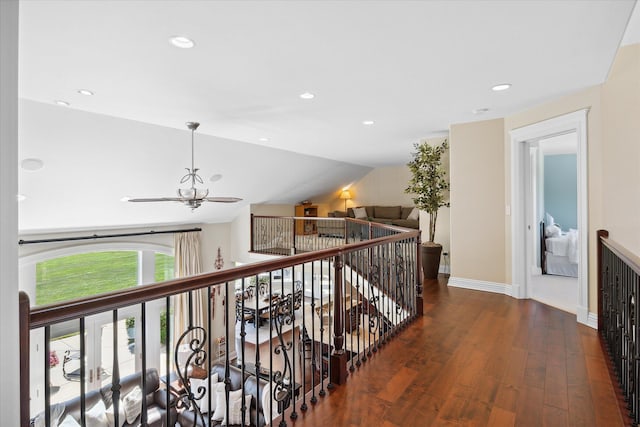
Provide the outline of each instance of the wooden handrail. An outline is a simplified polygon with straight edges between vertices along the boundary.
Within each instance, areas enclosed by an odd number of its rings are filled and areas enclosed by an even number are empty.
[[[640,257],[634,254],[624,247],[618,243],[608,238],[608,232],[605,231],[606,235],[598,235],[603,245],[607,247],[626,264],[636,272],[636,273],[640,275]]]
[[[286,268],[306,262],[334,257],[345,252],[363,249],[376,246],[384,242],[400,241],[417,236],[420,232],[417,230],[404,233],[346,245],[338,247],[294,255],[274,260],[270,260],[206,274],[126,289],[67,301],[59,303],[32,308],[30,318],[30,328],[34,329],[61,322],[75,319],[148,301],[167,297],[256,275],[263,272]]]
[[[110,292],[38,307],[30,307],[29,298],[25,292],[20,292],[20,306],[21,370],[20,392],[21,400],[21,426],[28,427],[30,413],[29,394],[30,375],[29,371],[30,363],[29,347],[30,330],[45,328],[45,342],[49,342],[49,326],[62,322],[74,320],[113,310],[113,323],[117,322],[118,317],[115,310],[155,300],[163,299],[192,291],[223,285],[236,280],[250,279],[262,273],[275,271],[317,261],[333,261],[334,286],[333,349],[330,360],[330,384],[344,384],[347,376],[347,353],[344,349],[344,335],[345,315],[342,300],[343,285],[342,281],[344,261],[345,256],[357,251],[365,251],[383,245],[390,245],[396,242],[419,243],[421,231],[398,228],[383,224],[375,224],[379,227],[401,232],[373,239],[371,233],[373,227],[369,227],[369,240],[342,245],[337,247],[298,254],[277,259],[259,262],[230,269]],[[118,383],[117,356],[114,360],[114,371],[112,375]],[[415,264],[413,268],[419,278],[419,264]],[[212,348],[209,340],[207,354],[211,354]],[[420,295],[419,283],[415,283],[417,294]],[[365,221],[349,219],[354,222],[371,224]],[[229,354],[228,339],[225,354]],[[209,299],[209,312],[211,312],[211,299]],[[229,358],[225,362],[228,370]],[[84,324],[81,319],[81,332]],[[170,363],[167,358],[167,371]],[[114,340],[114,348],[118,344]],[[228,286],[224,293],[229,292]]]

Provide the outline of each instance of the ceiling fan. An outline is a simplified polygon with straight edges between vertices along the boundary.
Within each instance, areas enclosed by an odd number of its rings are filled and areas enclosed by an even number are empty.
[[[191,188],[179,188],[177,191],[179,197],[140,198],[131,198],[127,200],[130,202],[164,202],[168,201],[175,202],[180,202],[188,206],[193,210],[201,206],[203,202],[234,203],[242,200],[241,198],[231,197],[208,197],[209,189],[200,189],[196,188],[196,182],[203,184],[203,180],[197,173],[199,169],[195,168],[194,163],[194,132],[201,125],[197,122],[186,122],[187,128],[191,130],[191,149],[192,159],[191,168],[184,168],[189,172],[180,179],[180,184],[191,182]]]

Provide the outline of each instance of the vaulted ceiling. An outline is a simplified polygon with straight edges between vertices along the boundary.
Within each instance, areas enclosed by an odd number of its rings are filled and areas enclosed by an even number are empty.
[[[42,159],[41,170],[20,170],[20,232],[185,223],[230,221],[248,203],[289,203],[329,195],[367,173],[372,167],[407,163],[413,142],[448,132],[449,124],[502,117],[604,81],[624,34],[636,1],[169,1],[88,1],[22,0],[20,4],[20,159]],[[173,196],[186,167],[190,166],[190,133],[183,124],[189,120],[203,123],[196,134],[196,164],[214,196],[236,196],[245,199],[237,205],[207,205],[193,211],[179,204],[163,203],[142,205],[119,201],[124,197]],[[176,48],[168,41],[171,36],[189,37],[196,44],[190,49]],[[498,92],[490,90],[499,83],[511,83],[511,89]],[[301,99],[302,93],[313,93],[314,99]],[[94,95],[79,94],[80,88],[92,91]],[[209,177],[223,175],[213,183]]]

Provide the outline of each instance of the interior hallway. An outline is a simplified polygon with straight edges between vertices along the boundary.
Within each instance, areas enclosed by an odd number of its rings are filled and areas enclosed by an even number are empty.
[[[295,423],[287,418],[287,424],[298,427],[343,426],[380,426],[387,427],[459,425],[472,426],[623,426],[623,422],[596,331],[576,323],[575,316],[531,300],[519,300],[503,295],[447,287],[445,277],[438,281],[425,281],[425,315],[416,321],[349,377],[346,385],[338,387],[305,413],[299,411]]]

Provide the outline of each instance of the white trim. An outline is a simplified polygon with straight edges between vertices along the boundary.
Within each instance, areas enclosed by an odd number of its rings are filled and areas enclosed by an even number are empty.
[[[450,267],[449,265],[445,265],[441,264],[439,267],[438,273],[448,275],[450,274]]]
[[[597,314],[590,312],[588,314],[588,319],[586,323],[585,324],[590,327],[597,330],[598,326],[598,318]]]
[[[162,253],[168,255],[173,255],[173,247],[169,246],[152,243],[134,242],[104,242],[102,243],[96,243],[76,245],[53,249],[28,255],[23,256],[19,258],[19,262],[20,266],[38,263],[47,260],[76,254],[92,252],[117,251],[143,251],[147,250]]]
[[[578,306],[576,310],[576,312],[577,322],[583,324],[587,325],[588,324],[588,320],[589,312],[587,307],[582,306]]]
[[[0,329],[0,342],[5,350],[0,353],[0,413],[2,413],[2,425],[13,426],[19,425],[20,402],[18,390],[20,385],[20,365],[19,352],[20,344],[18,314],[18,281],[19,275],[17,266],[18,254],[17,242],[18,234],[18,204],[16,197],[18,190],[18,142],[19,138],[18,121],[19,116],[18,99],[19,25],[19,5],[17,0],[0,1],[0,91],[2,95],[0,99],[0,219],[0,317],[2,325]]]
[[[576,133],[578,147],[577,152],[578,168],[578,230],[580,245],[580,252],[578,282],[578,300],[576,304],[576,312],[578,312],[578,322],[587,324],[587,316],[580,313],[582,307],[588,307],[588,223],[587,152],[587,120],[588,108],[509,131],[511,140],[511,212],[512,282],[523,284],[517,290],[516,298],[531,298],[531,293],[528,284],[528,276],[526,272],[526,247],[521,243],[525,241],[525,229],[524,206],[526,193],[524,187],[525,180],[520,172],[525,170],[523,162],[524,142],[538,140],[542,138],[572,132]]]
[[[496,293],[512,296],[513,292],[513,287],[507,284],[492,282],[456,277],[450,277],[448,281],[448,286],[481,291]]]

